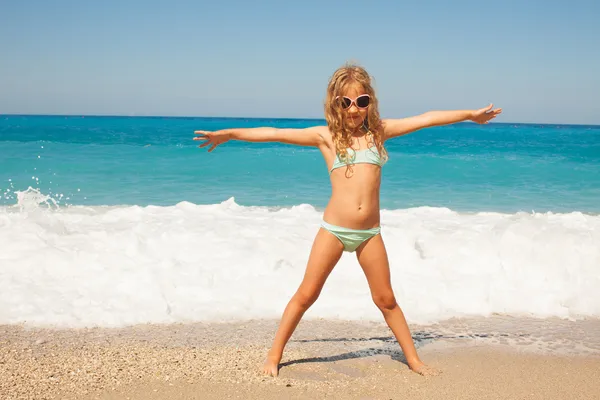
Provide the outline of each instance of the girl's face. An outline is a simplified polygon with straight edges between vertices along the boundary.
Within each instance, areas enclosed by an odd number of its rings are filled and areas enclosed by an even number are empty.
[[[364,88],[359,84],[354,83],[347,87],[340,100],[340,105],[343,109],[345,116],[344,122],[348,125],[349,128],[354,129],[361,127],[368,115],[368,108],[370,103],[370,99],[369,95],[365,93]]]

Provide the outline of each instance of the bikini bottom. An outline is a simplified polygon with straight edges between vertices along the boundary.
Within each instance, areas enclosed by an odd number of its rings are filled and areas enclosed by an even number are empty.
[[[351,229],[332,225],[322,220],[321,226],[339,239],[344,246],[344,251],[350,252],[354,252],[362,243],[380,233],[381,228],[379,227],[363,230]]]

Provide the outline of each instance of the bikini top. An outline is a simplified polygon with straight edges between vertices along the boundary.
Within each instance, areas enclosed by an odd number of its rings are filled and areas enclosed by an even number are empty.
[[[349,147],[347,150],[348,157],[347,158],[348,162],[341,161],[338,153],[329,174],[335,169],[345,166],[349,164],[356,164],[365,163],[378,165],[383,166],[387,160],[383,159],[380,155],[376,146],[372,146],[372,147],[356,151]]]

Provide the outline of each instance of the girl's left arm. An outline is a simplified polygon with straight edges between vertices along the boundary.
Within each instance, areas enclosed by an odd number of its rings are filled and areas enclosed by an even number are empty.
[[[492,109],[493,103],[488,106],[477,110],[430,111],[420,115],[401,119],[386,119],[382,120],[385,140],[417,131],[421,129],[436,126],[446,125],[469,120],[481,124],[486,124],[502,112],[502,108]]]

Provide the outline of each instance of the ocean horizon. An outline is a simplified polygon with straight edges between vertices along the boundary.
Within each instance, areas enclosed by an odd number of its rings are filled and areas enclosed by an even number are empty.
[[[324,117],[294,117],[272,116],[238,116],[216,115],[185,115],[139,114],[93,114],[95,113],[70,114],[22,113],[0,113],[0,117],[87,117],[110,118],[143,118],[186,119],[207,119],[254,120],[290,120],[313,121],[319,121],[325,124],[326,122]],[[502,125],[532,125],[585,127],[596,128],[600,128],[600,123],[596,124],[572,123],[553,123],[537,121],[529,121],[525,122],[513,121],[508,121],[502,122],[494,121],[489,124]],[[397,118],[403,118],[405,117],[382,116],[382,119]],[[473,122],[463,122],[467,124]]]

